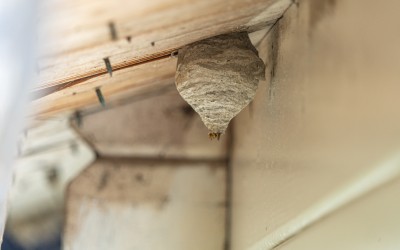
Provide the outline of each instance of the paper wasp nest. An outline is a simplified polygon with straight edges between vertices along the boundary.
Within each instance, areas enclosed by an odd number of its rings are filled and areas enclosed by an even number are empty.
[[[225,132],[231,119],[237,115],[254,97],[258,86],[259,80],[265,78],[265,67],[263,62],[258,56],[258,52],[252,44],[247,33],[243,32],[217,36],[188,45],[179,50],[177,68],[175,78],[177,88],[180,94],[193,108],[197,112],[208,129],[210,138],[218,138]]]

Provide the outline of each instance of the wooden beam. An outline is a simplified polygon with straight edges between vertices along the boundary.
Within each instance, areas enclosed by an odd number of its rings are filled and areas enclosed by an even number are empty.
[[[114,71],[167,55],[185,45],[202,39],[224,33],[247,30],[252,31],[268,26],[275,21],[290,4],[291,0],[251,0],[247,1],[235,0],[203,0],[189,1],[179,0],[157,1],[135,1],[128,3],[117,1],[89,1],[75,0],[71,1],[60,1],[53,3],[49,2],[45,3],[43,9],[52,11],[49,17],[44,17],[40,36],[44,51],[38,63],[39,67],[39,83],[32,91],[56,92],[61,87],[70,85],[85,79],[108,73],[103,59],[108,58]]]
[[[72,85],[68,84],[59,87],[59,90],[47,95],[32,102],[32,111],[31,116],[45,119],[51,116],[58,115],[69,114],[76,110],[80,110],[83,114],[92,110],[101,108],[95,92],[95,88],[100,88],[106,99],[107,107],[115,106],[135,98],[139,97],[143,94],[151,94],[148,92],[156,92],[163,91],[166,87],[174,85],[174,80],[176,60],[173,56],[156,60],[120,70],[114,71],[112,78],[108,74],[104,74],[86,79],[81,79]],[[258,44],[260,40],[264,37],[268,29],[265,29],[249,34],[253,44]]]
[[[31,116],[35,116],[39,118],[44,118],[62,113],[69,113],[84,107],[89,108],[95,106],[100,106],[95,90],[96,88],[100,88],[105,99],[107,105],[112,102],[137,95],[141,93],[150,91],[174,84],[175,67],[176,63],[176,58],[166,58],[130,68],[123,69],[114,73],[112,77],[108,75],[101,75],[87,80],[72,87],[66,88],[38,99],[32,102],[32,111]]]

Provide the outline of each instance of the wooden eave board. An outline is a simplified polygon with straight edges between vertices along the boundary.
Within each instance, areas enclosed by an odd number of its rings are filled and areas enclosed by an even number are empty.
[[[175,60],[166,59],[173,52],[183,46],[202,39],[224,33],[240,31],[253,31],[270,26],[283,12],[290,4],[291,0],[232,0],[228,1],[220,0],[206,0],[186,1],[182,0],[130,1],[105,1],[60,0],[43,2],[41,9],[51,14],[42,18],[40,22],[40,39],[42,47],[41,56],[38,61],[39,83],[33,88],[33,94],[40,97],[45,95],[34,102],[34,111],[40,114],[52,114],[62,111],[71,110],[93,104],[97,99],[92,86],[101,87],[112,82],[120,85],[101,89],[105,95],[112,95],[137,86],[144,82],[155,83],[159,80],[164,82],[167,74],[169,81],[173,82],[171,66],[175,64]],[[119,70],[123,70],[126,77],[132,70],[132,76],[120,83],[120,79],[111,79],[117,76]],[[109,78],[103,58],[108,58],[113,70],[113,76]],[[117,39],[111,39],[110,22],[114,25]],[[145,76],[146,66],[150,68],[152,76]],[[163,61],[162,66],[152,61]],[[155,65],[168,68],[166,69],[155,68]],[[171,70],[168,75],[165,70]]]
[[[69,113],[73,111],[84,107],[89,108],[100,105],[95,89],[101,87],[101,92],[105,99],[107,106],[111,102],[137,95],[144,92],[154,91],[167,85],[172,85],[175,72],[176,58],[165,58],[159,60],[114,72],[113,76],[106,74],[88,80],[82,83],[53,93],[33,101],[32,104],[32,115],[45,118],[51,116],[61,113]]]

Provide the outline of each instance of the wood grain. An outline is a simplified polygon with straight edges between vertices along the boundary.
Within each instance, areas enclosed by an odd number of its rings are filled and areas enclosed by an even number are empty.
[[[41,10],[46,14],[41,17],[39,39],[42,46],[41,56],[38,62],[39,82],[31,92],[36,99],[32,103],[32,115],[44,118],[58,114],[69,113],[75,110],[98,105],[94,89],[100,87],[108,103],[139,94],[146,89],[156,89],[174,82],[173,75],[175,70],[176,60],[169,57],[171,53],[190,43],[219,34],[242,30],[254,31],[270,27],[274,22],[290,4],[291,0],[253,0],[244,2],[237,0],[227,2],[220,0],[195,1],[173,0],[163,1],[157,0],[144,2],[140,1],[109,1],[57,0],[53,1],[43,0]],[[112,78],[108,73],[103,58],[109,59],[113,72]],[[113,40],[110,31],[110,22],[115,27]]]
[[[217,35],[237,31],[260,29],[267,26],[276,20],[291,2],[287,0],[252,0],[248,1],[232,0],[227,2],[223,0],[191,1],[177,0],[161,1],[130,1],[126,3],[122,1],[76,1],[57,1],[53,3],[45,2],[43,9],[52,11],[48,17],[43,17],[41,32],[39,38],[43,47],[42,55],[38,62],[39,72],[39,84],[33,89],[35,91],[65,84],[81,79],[106,73],[106,69],[103,59],[108,57],[114,70],[131,66],[142,62],[167,55],[183,46],[193,42]],[[114,24],[117,40],[112,40],[109,27],[110,21]]]
[[[168,85],[172,85],[174,80],[176,60],[175,58],[168,58],[129,68],[123,69],[114,73],[112,77],[108,75],[102,75],[88,80],[69,88],[66,88],[43,97],[32,102],[32,116],[45,118],[59,114],[70,113],[77,109],[84,107],[88,108],[100,105],[96,95],[95,89],[100,87],[107,105],[118,100],[131,97],[140,93],[162,88]]]

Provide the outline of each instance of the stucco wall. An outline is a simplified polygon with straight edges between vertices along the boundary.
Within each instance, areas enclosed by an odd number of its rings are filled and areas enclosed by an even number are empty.
[[[399,92],[400,36],[398,27],[400,20],[397,12],[400,3],[394,0],[383,3],[371,0],[337,1],[304,0],[292,5],[259,46],[259,51],[267,66],[267,80],[261,83],[254,102],[235,119],[232,164],[233,171],[232,250],[242,250],[252,247],[257,242],[272,247],[285,237],[278,239],[269,238],[279,229],[325,198],[339,190],[345,189],[363,175],[379,167],[386,159],[399,154],[400,140]]]

